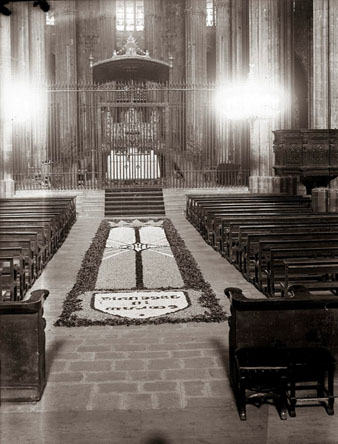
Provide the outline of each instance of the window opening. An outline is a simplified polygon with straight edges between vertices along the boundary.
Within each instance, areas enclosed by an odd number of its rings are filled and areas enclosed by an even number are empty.
[[[144,0],[118,0],[116,3],[116,29],[119,31],[144,31]]]

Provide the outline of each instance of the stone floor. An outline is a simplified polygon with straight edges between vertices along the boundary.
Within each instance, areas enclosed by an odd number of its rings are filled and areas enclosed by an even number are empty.
[[[99,219],[79,218],[64,244],[47,267],[33,288],[47,288],[51,293],[45,304],[47,351],[47,385],[41,401],[35,404],[2,404],[0,412],[0,444],[34,443],[39,444],[79,443],[140,444],[215,444],[236,443],[321,444],[338,443],[338,414],[330,418],[322,407],[306,407],[297,409],[297,417],[281,421],[274,406],[266,404],[260,407],[248,406],[248,420],[241,423],[236,409],[233,394],[229,384],[227,359],[228,337],[228,323],[213,324],[199,323],[151,325],[136,327],[105,327],[55,328],[53,323],[60,313],[64,297],[73,285],[82,259],[99,224]],[[230,264],[208,246],[190,224],[186,221],[182,211],[172,211],[168,214],[200,266],[204,276],[228,311],[229,305],[222,292],[226,286],[238,286],[255,298],[260,295]]]

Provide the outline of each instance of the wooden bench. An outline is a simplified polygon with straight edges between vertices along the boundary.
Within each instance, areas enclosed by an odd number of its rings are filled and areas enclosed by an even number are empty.
[[[196,209],[198,206],[208,202],[238,202],[240,203],[257,201],[262,202],[280,202],[287,201],[289,202],[311,200],[307,197],[297,196],[292,195],[274,194],[212,194],[210,195],[187,195],[186,202],[186,218],[190,221],[196,211]]]
[[[25,295],[27,290],[33,283],[33,279],[31,274],[31,270],[29,266],[29,262],[28,257],[24,256],[22,248],[18,247],[17,248],[5,247],[0,247],[0,262],[2,258],[12,258],[15,266],[18,271],[20,287],[19,286],[20,292],[20,299],[23,299]]]
[[[36,273],[39,274],[41,273],[43,268],[47,261],[46,254],[46,244],[40,243],[38,235],[36,232],[31,232],[9,231],[3,231],[5,232],[0,231],[0,246],[3,241],[12,241],[17,243],[17,246],[20,246],[21,241],[25,241],[30,240],[34,253],[35,262],[36,268]]]
[[[282,282],[280,282],[281,288],[281,296],[284,297],[289,295],[289,288],[296,283],[296,284],[300,284],[310,290],[328,290],[337,293],[338,287],[338,282],[337,278],[338,274],[338,257],[332,258],[333,257],[320,258],[297,258],[287,259],[283,261],[284,269],[284,278]]]
[[[308,223],[325,224],[326,227],[330,224],[338,224],[338,214],[330,214],[312,213],[305,216],[301,214],[286,215],[282,214],[277,215],[241,215],[241,217],[227,217],[222,219],[222,225],[219,234],[220,238],[221,254],[229,258],[228,245],[233,245],[238,237],[239,229],[240,225],[244,227],[248,225],[250,226],[270,224],[301,224]]]
[[[304,248],[321,247],[324,251],[326,247],[338,246],[338,235],[320,233],[322,237],[315,240],[301,238],[293,240],[282,239],[278,240],[261,240],[258,245],[253,262],[254,273],[253,277],[250,265],[245,276],[250,280],[262,291],[264,291],[262,278],[264,274],[269,257],[269,253],[270,249],[295,248],[301,249]]]
[[[43,303],[49,293],[47,290],[35,290],[30,296],[28,300],[20,301],[16,302],[8,301],[0,303],[0,360],[1,364],[0,397],[2,402],[10,402],[17,401],[34,402],[39,401],[42,395],[46,382],[45,341],[45,331],[46,322],[43,316]]]
[[[220,240],[221,228],[223,219],[231,217],[233,218],[247,217],[251,216],[254,217],[286,215],[287,216],[291,214],[297,215],[314,214],[310,208],[303,208],[286,206],[273,208],[269,207],[263,208],[256,208],[252,207],[244,207],[232,210],[216,212],[209,212],[200,222],[200,232],[207,242],[215,246],[217,246]]]
[[[61,244],[63,235],[62,234],[63,229],[61,225],[54,216],[40,216],[32,215],[34,216],[18,215],[8,215],[4,216],[0,215],[0,231],[2,226],[7,227],[11,226],[13,229],[22,227],[28,227],[32,225],[44,225],[47,235],[50,240],[52,248],[52,253],[54,253]]]
[[[206,220],[201,233],[208,243],[212,245],[217,250],[221,244],[222,236],[222,230],[223,220],[227,225],[232,221],[244,221],[245,219],[258,220],[271,217],[277,218],[290,217],[290,215],[302,217],[313,214],[311,209],[305,208],[305,209],[285,207],[271,209],[267,208],[263,209],[245,208],[240,210],[224,212],[213,215],[207,220]]]
[[[332,246],[323,248],[318,246],[316,247],[310,247],[278,249],[273,248],[269,251],[266,266],[264,273],[266,277],[266,289],[262,288],[268,297],[272,297],[277,295],[277,292],[280,292],[280,281],[285,277],[285,267],[283,263],[284,259],[297,258],[329,258],[327,257],[338,258],[338,246]]]
[[[29,269],[28,276],[27,274],[29,284],[32,285],[37,278],[39,274],[38,264],[36,262],[36,255],[34,247],[31,239],[21,239],[19,244],[17,240],[11,240],[8,239],[0,241],[0,248],[8,248],[13,249],[21,248],[24,256],[25,256],[25,260]]]
[[[304,403],[325,404],[328,414],[334,414],[334,389],[333,385],[335,361],[338,355],[338,298],[331,296],[313,296],[303,286],[298,286],[293,289],[295,298],[247,299],[239,288],[228,288],[224,290],[231,303],[231,316],[229,320],[229,356],[230,378],[235,395],[241,420],[246,419],[246,405],[252,398],[246,394],[250,377],[256,382],[256,374],[263,386],[270,379],[265,377],[270,370],[277,381],[278,389],[276,395],[279,395],[281,419],[285,419],[285,397],[288,402],[287,406],[291,416],[296,416],[295,407]],[[264,403],[265,392],[253,385],[249,387],[253,390],[255,401],[259,396]],[[304,393],[304,387],[313,392],[309,395]],[[327,372],[327,383],[323,380]]]
[[[14,259],[10,257],[0,257],[0,266],[2,282],[1,281],[2,289],[1,297],[0,301],[17,301],[18,299],[17,273],[17,269],[14,263]]]
[[[332,223],[328,221],[325,223],[316,223],[307,218],[297,218],[291,223],[285,221],[273,224],[240,225],[237,232],[231,231],[228,236],[229,242],[231,245],[229,246],[231,257],[235,256],[234,250],[243,249],[246,243],[248,235],[255,234],[262,234],[286,232],[290,233],[303,232],[307,231],[312,233],[316,233],[319,231],[338,231],[338,223]],[[230,230],[232,230],[233,226],[230,226]]]
[[[264,262],[264,255],[260,256],[256,253],[260,251],[260,244],[265,242],[266,249],[270,248],[266,242],[280,242],[284,241],[289,244],[290,247],[296,246],[296,243],[309,240],[313,246],[313,242],[329,239],[332,241],[337,243],[338,239],[338,231],[322,231],[324,230],[315,233],[315,237],[310,231],[300,232],[286,232],[260,233],[256,234],[254,233],[248,234],[246,241],[243,246],[243,248],[239,250],[239,259],[241,267],[240,268],[249,279],[251,278],[251,270],[255,270],[254,280],[259,286],[262,279],[262,272],[261,274],[262,265],[265,266],[267,262]],[[289,247],[286,244],[284,248]],[[303,242],[301,245],[306,246]]]
[[[226,213],[230,210],[234,211],[237,210],[252,210],[258,209],[260,210],[267,209],[271,209],[271,211],[286,208],[290,209],[290,212],[294,208],[306,208],[310,211],[312,211],[307,202],[261,202],[256,202],[228,203],[203,205],[199,207],[195,214],[193,221],[193,225],[201,229],[204,225],[209,223],[209,219],[219,214]]]

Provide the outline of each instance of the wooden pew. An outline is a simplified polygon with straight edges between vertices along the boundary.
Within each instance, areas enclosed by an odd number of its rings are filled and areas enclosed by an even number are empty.
[[[35,259],[37,269],[36,270],[38,274],[40,274],[47,261],[46,254],[46,244],[40,243],[39,238],[37,233],[32,231],[28,232],[14,231],[0,231],[0,243],[3,241],[16,241],[18,247],[22,241],[30,240],[32,243]]]
[[[17,281],[18,277],[17,274],[17,270],[14,263],[14,259],[10,257],[0,257],[0,264],[2,283],[1,281],[2,289],[2,296],[1,301],[7,301],[5,300],[14,301],[18,301],[18,294]]]
[[[284,279],[280,282],[281,288],[281,296],[286,298],[289,294],[289,288],[295,284],[299,284],[310,290],[328,290],[333,292],[336,294],[338,290],[338,282],[337,278],[338,274],[338,257],[334,258],[320,258],[297,258],[287,259],[283,261],[284,267]]]
[[[292,220],[276,220],[275,223],[259,224],[250,224],[238,225],[230,224],[229,232],[227,234],[227,247],[229,256],[231,260],[238,262],[239,253],[238,251],[244,248],[249,234],[258,234],[260,233],[265,234],[269,233],[292,232],[308,231],[309,232],[315,233],[319,231],[338,231],[338,218],[336,223],[330,223],[329,221],[320,223],[313,222],[310,218],[304,218],[296,218]]]
[[[283,262],[285,259],[298,258],[338,258],[338,246],[324,247],[326,248],[318,247],[310,247],[278,249],[273,248],[268,253],[266,268],[263,272],[266,277],[266,289],[262,288],[268,297],[275,297],[280,290],[280,281],[285,277],[285,268]]]
[[[53,253],[52,236],[52,232],[50,226],[34,224],[22,225],[16,226],[18,225],[12,224],[4,225],[0,223],[0,233],[11,232],[15,231],[16,232],[28,233],[31,232],[37,233],[39,243],[44,246],[45,250],[45,263],[50,259]]]
[[[234,202],[222,203],[210,204],[202,205],[198,207],[192,220],[192,224],[198,229],[208,223],[208,219],[212,218],[214,214],[215,215],[225,213],[229,210],[254,209],[270,209],[272,211],[287,207],[291,210],[294,208],[306,208],[310,209],[309,202],[286,202],[267,202],[253,201],[251,202],[240,202],[232,203]]]
[[[338,238],[338,231],[323,231],[323,229],[320,231],[315,233],[315,235],[310,231],[291,231],[256,233],[249,233],[246,238],[246,241],[240,246],[244,248],[239,249],[239,258],[241,265],[241,269],[244,273],[248,271],[248,265],[250,262],[255,263],[256,254],[259,249],[259,243],[266,241],[286,241],[291,244],[300,241],[309,239],[311,241],[329,238],[334,239]]]
[[[290,217],[290,215],[299,216],[307,214],[313,214],[311,209],[303,209],[284,207],[285,208],[266,209],[258,210],[260,209],[246,208],[242,209],[242,210],[216,214],[206,220],[203,226],[202,234],[206,241],[214,247],[217,252],[221,242],[223,219],[229,222],[232,220],[252,217],[258,220],[268,217]]]
[[[259,214],[264,215],[285,213],[286,214],[313,214],[312,209],[289,205],[285,205],[270,207],[272,206],[248,205],[246,206],[242,206],[231,209],[231,207],[212,211],[206,211],[199,221],[199,230],[202,235],[209,242],[214,232],[216,236],[221,231],[222,219],[227,217],[245,214],[254,216]]]
[[[338,214],[323,214],[317,213],[307,214],[303,218],[302,214],[297,214],[287,215],[281,214],[277,215],[273,214],[267,215],[248,215],[243,213],[240,217],[228,217],[222,219],[221,236],[220,244],[221,246],[221,254],[229,258],[230,260],[230,245],[233,245],[234,241],[238,235],[240,226],[244,226],[248,225],[252,226],[255,224],[263,225],[264,224],[303,224],[307,222],[310,223],[325,224],[325,225],[338,223]]]
[[[53,251],[54,253],[62,243],[67,234],[64,227],[59,219],[53,214],[46,215],[26,214],[18,215],[20,214],[9,214],[1,215],[0,213],[0,230],[2,225],[8,225],[8,224],[20,226],[22,225],[37,224],[45,224],[49,225],[52,231],[52,239]]]
[[[5,218],[7,219],[0,218],[0,231],[4,228],[10,228],[19,230],[20,229],[28,229],[33,226],[37,226],[39,230],[43,227],[44,229],[45,235],[52,246],[52,252],[56,251],[57,247],[57,231],[54,218],[36,218],[16,217],[14,218]]]
[[[307,201],[311,200],[307,197],[290,195],[276,194],[244,194],[222,194],[200,195],[187,195],[186,200],[186,216],[189,221],[193,213],[195,213],[195,209],[198,205],[202,205],[207,202],[240,202],[240,203],[257,201],[264,202],[278,202],[286,201],[290,202],[297,201]]]
[[[0,258],[13,258],[14,264],[18,271],[20,282],[20,299],[24,299],[23,298],[27,290],[33,283],[33,277],[31,273],[31,269],[29,265],[29,259],[25,256],[24,256],[22,248],[20,247],[15,248],[11,247],[0,247]]]
[[[263,272],[266,268],[270,253],[269,253],[271,249],[294,248],[300,249],[305,248],[319,247],[324,249],[328,247],[338,246],[338,234],[336,235],[328,233],[323,235],[322,237],[315,240],[301,238],[296,240],[285,239],[273,240],[261,240],[258,245],[255,255],[254,264],[254,276],[252,276],[251,269],[253,267],[248,267],[245,275],[248,280],[252,280],[259,290],[263,291],[262,284],[263,286],[262,280]]]
[[[230,378],[235,394],[241,419],[246,419],[246,408],[247,400],[245,391],[248,374],[255,382],[255,377],[263,375],[260,381],[264,385],[268,379],[269,370],[280,378],[288,378],[284,383],[290,416],[295,416],[295,406],[303,403],[316,402],[320,405],[324,403],[328,414],[333,415],[334,397],[333,379],[334,381],[335,360],[338,356],[338,298],[334,296],[314,296],[301,286],[293,287],[294,298],[247,299],[238,288],[225,288],[225,295],[230,299],[231,309],[231,316],[229,320],[229,356]],[[309,397],[304,392],[304,381],[314,394]],[[328,371],[327,385],[324,386],[322,376]],[[286,412],[285,405],[282,405],[281,414],[285,416]],[[247,370],[243,369],[243,353],[247,358],[244,362]],[[261,395],[257,389],[253,387],[256,397]]]
[[[43,304],[49,293],[47,290],[36,290],[31,294],[29,299],[22,301],[8,301],[0,303],[0,324],[1,328],[0,341],[0,360],[1,364],[0,397],[2,402],[12,402],[16,401],[35,402],[40,401],[46,382],[45,337],[45,331],[46,322],[43,316]]]
[[[35,198],[32,197],[28,198],[20,198],[4,199],[0,199],[0,208],[10,208],[15,209],[19,207],[26,207],[24,208],[32,207],[35,209],[39,207],[50,208],[58,209],[58,211],[62,211],[68,217],[74,221],[76,218],[76,210],[75,197],[69,198],[66,197],[62,198]]]
[[[75,197],[68,198],[24,198],[0,199],[0,249],[2,257],[6,259],[4,255],[6,251],[15,263],[16,270],[20,280],[20,299],[42,271],[47,262],[59,247],[67,235],[69,230],[76,219]],[[3,279],[8,287],[8,276],[4,273]],[[21,247],[21,254],[17,252]]]
[[[34,248],[31,239],[21,240],[19,244],[17,240],[11,240],[7,239],[0,241],[0,248],[21,248],[27,264],[29,271],[26,275],[28,284],[32,285],[37,278],[39,274],[38,266],[36,263],[36,256]]]

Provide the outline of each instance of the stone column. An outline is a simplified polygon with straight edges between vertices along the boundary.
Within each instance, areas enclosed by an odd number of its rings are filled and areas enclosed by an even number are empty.
[[[246,81],[249,69],[249,43],[248,8],[248,2],[245,0],[236,0],[232,6],[232,78],[234,82],[242,83]],[[232,139],[233,153],[232,159],[235,164],[240,165],[243,170],[249,170],[249,127],[247,122],[239,120],[232,122],[232,130],[231,135]]]
[[[338,127],[338,56],[337,52],[338,38],[338,2],[334,0],[313,0],[313,81],[312,94],[313,100],[310,120],[312,128],[321,129],[330,129]],[[333,188],[338,188],[338,180],[334,179],[329,185]]]
[[[219,83],[224,83],[226,84],[231,81],[232,73],[232,28],[231,24],[232,20],[232,0],[217,0],[216,5],[217,9],[216,16],[216,81]]]
[[[77,47],[76,24],[76,0],[70,0],[68,1],[60,1],[56,3],[55,14],[55,30],[57,36],[55,45],[56,47],[56,83],[62,83],[73,84],[77,82]]]
[[[99,29],[99,46],[100,60],[111,59],[114,49],[116,49],[116,24],[115,3],[110,0],[100,0],[100,4]]]
[[[47,114],[48,112],[46,86],[46,64],[45,41],[45,35],[46,17],[44,12],[40,8],[34,7],[29,7],[29,28],[30,43],[29,47],[30,61],[30,78],[31,90],[35,97],[35,105],[32,111],[32,150],[34,154],[34,166],[37,170],[42,172],[44,163],[47,161]]]
[[[144,5],[145,9],[145,47],[144,49],[149,51],[150,56],[153,58],[159,59],[163,58],[162,37],[164,30],[162,25],[161,6],[161,0],[147,0]]]
[[[323,129],[338,128],[338,56],[337,52],[338,38],[338,3],[334,0],[313,0],[313,99],[313,103],[311,119],[312,128]]]
[[[329,16],[329,41],[328,45],[329,53],[329,102],[330,109],[329,114],[329,128],[338,128],[338,55],[337,51],[338,43],[338,1],[330,0],[329,5],[328,18]]]
[[[196,171],[201,171],[202,174],[204,166],[201,162],[202,158],[201,154],[206,145],[204,142],[204,124],[205,126],[203,108],[206,98],[206,93],[197,87],[207,80],[206,59],[206,4],[204,0],[185,0],[185,21],[186,53],[185,63],[186,77],[187,84],[192,87],[191,91],[187,91],[186,96],[186,149],[193,159],[198,159],[193,162],[192,168]],[[199,182],[203,176],[200,179],[197,172],[196,180]]]
[[[29,51],[29,8],[32,6],[27,3],[19,2],[11,6],[12,13],[11,17],[12,59],[12,79],[20,89],[30,89],[30,74]],[[29,115],[26,119],[19,119],[22,121],[13,120],[13,155],[14,173],[27,174],[32,164],[31,135],[31,120]]]
[[[311,127],[319,129],[324,128],[330,128],[329,92],[330,81],[329,67],[329,6],[333,6],[335,1],[331,2],[328,0],[313,0],[313,104],[311,116]],[[330,21],[332,23],[332,18]]]
[[[193,84],[206,81],[207,76],[206,72],[206,20],[205,1],[201,0],[186,0],[185,4],[186,6],[185,12],[186,22],[186,81]]]
[[[11,117],[6,109],[8,105],[8,89],[11,82],[11,31],[10,18],[1,14],[0,17],[0,197],[5,198],[12,197],[14,193],[13,164],[12,124]]]
[[[288,64],[291,60],[291,56],[283,53],[284,49],[290,47],[284,41],[282,49],[281,39],[290,38],[281,33],[281,21],[282,9],[284,0],[249,0],[250,49],[250,63],[253,74],[253,82],[259,82],[261,88],[270,84],[272,88],[278,87],[283,87],[285,77]],[[250,176],[255,178],[250,181],[255,182],[257,176],[265,178],[272,176],[274,159],[273,152],[273,135],[272,131],[275,129],[283,129],[285,121],[283,111],[278,118],[272,119],[256,119],[251,122],[250,135]],[[271,191],[268,186],[263,185],[264,191],[267,192]],[[271,181],[263,179],[262,183],[271,184]]]
[[[59,109],[60,131],[60,145],[59,149],[66,153],[66,157],[70,159],[67,163],[59,159],[53,160],[53,166],[54,170],[62,171],[68,174],[66,179],[70,181],[69,186],[77,186],[77,172],[79,168],[78,161],[78,139],[77,135],[78,113],[78,95],[76,91],[78,74],[77,51],[76,17],[77,13],[76,4],[76,0],[69,0],[56,2],[55,15],[55,31],[57,36],[55,44],[56,62],[56,83],[64,85],[62,93],[58,92],[54,94],[54,99],[58,104]]]
[[[232,80],[232,28],[231,24],[232,20],[232,0],[217,0],[216,5],[217,8],[216,13],[216,81],[218,85],[229,86]],[[217,118],[217,155],[218,163],[231,163],[232,157],[231,134],[231,130],[232,126],[230,121],[220,114]]]

